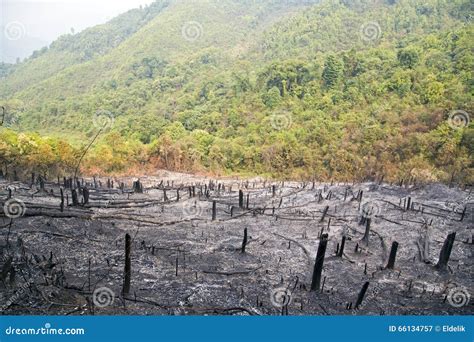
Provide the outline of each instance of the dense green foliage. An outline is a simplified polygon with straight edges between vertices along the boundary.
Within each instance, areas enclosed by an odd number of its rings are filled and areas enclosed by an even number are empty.
[[[448,115],[454,110],[473,111],[474,34],[471,19],[474,12],[470,0],[380,1],[325,1],[315,4],[286,1],[226,1],[156,2],[150,7],[128,12],[104,25],[60,38],[47,49],[4,73],[0,93],[8,110],[7,123],[14,129],[61,137],[72,143],[70,155],[62,155],[61,140],[4,131],[5,139],[0,141],[0,155],[5,166],[35,165],[24,161],[26,150],[14,161],[2,156],[18,153],[20,140],[31,139],[38,146],[49,145],[54,163],[68,166],[68,160],[77,155],[81,140],[84,145],[98,132],[103,114],[109,112],[114,121],[87,156],[83,168],[85,172],[121,172],[148,165],[183,171],[209,171],[217,173],[255,173],[279,176],[346,180],[385,175],[386,179],[415,178],[422,180],[473,182],[473,126],[455,128]],[[187,36],[186,25],[194,25],[198,36]]]

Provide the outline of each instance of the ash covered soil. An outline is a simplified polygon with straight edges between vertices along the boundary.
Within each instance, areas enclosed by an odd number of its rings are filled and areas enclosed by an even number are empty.
[[[60,187],[57,181],[28,183],[0,181],[0,301],[1,314],[70,315],[206,315],[336,315],[473,314],[474,310],[470,295],[473,291],[473,202],[470,189],[451,188],[440,184],[402,186],[383,183],[331,183],[274,182],[258,178],[245,180],[209,178],[163,171],[154,176],[140,178],[144,193],[136,193],[132,187],[137,178],[111,179],[84,179],[80,184],[89,190],[89,202],[84,204],[83,191],[79,190],[78,205],[72,206],[72,189],[64,188],[64,211],[60,210]],[[328,238],[319,290],[310,291],[318,246],[325,233]],[[123,293],[126,233],[131,237],[131,281],[129,294]],[[457,232],[447,267],[436,267],[445,240],[451,232]],[[399,243],[394,268],[386,268],[393,241]],[[362,288],[368,281],[368,287],[361,302],[356,306]],[[246,227],[248,235],[244,253],[242,247]],[[342,256],[340,252],[343,235],[346,237]],[[243,194],[243,202],[239,208],[239,189]],[[371,225],[364,240],[368,218]],[[214,200],[216,211],[214,221],[212,210]]]

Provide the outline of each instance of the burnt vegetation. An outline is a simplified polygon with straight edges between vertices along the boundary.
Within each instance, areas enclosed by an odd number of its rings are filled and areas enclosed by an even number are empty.
[[[162,172],[154,176],[135,178],[58,178],[52,181],[33,174],[28,181],[0,180],[0,256],[0,294],[2,298],[2,314],[56,314],[63,315],[128,314],[187,315],[196,314],[265,315],[470,314],[473,308],[471,303],[456,307],[448,303],[447,296],[452,288],[472,288],[473,207],[471,187],[456,188],[438,184],[388,183],[377,181],[358,183],[280,182],[262,179],[210,178],[167,172]],[[275,290],[285,292],[281,302],[275,302]]]

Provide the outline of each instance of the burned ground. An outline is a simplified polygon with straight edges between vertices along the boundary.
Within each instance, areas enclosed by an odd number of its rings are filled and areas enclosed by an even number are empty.
[[[471,189],[450,188],[442,184],[406,185],[380,183],[328,183],[276,182],[260,179],[214,179],[182,174],[163,172],[155,176],[136,178],[82,180],[51,182],[36,179],[32,183],[1,181],[0,247],[1,259],[0,305],[3,314],[56,314],[60,315],[119,314],[193,315],[212,314],[265,315],[323,315],[472,314],[474,307],[468,299],[473,287],[472,235],[473,217]],[[317,251],[327,234],[327,243],[319,286],[312,281]],[[130,290],[124,293],[125,235],[130,235]],[[393,268],[388,265],[393,242],[398,242]],[[61,212],[60,187],[64,194],[64,207]],[[73,206],[72,192],[77,193],[77,202]],[[446,268],[438,261],[449,258]],[[446,239],[454,231],[454,240]],[[243,244],[245,229],[248,241]]]

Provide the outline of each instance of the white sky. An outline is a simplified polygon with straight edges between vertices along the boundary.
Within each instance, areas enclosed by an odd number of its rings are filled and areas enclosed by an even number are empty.
[[[88,27],[103,23],[117,15],[131,9],[153,2],[153,0],[59,0],[55,1],[39,0],[0,0],[0,27],[1,31],[0,50],[0,61],[14,62],[17,57],[23,58],[31,54],[31,52],[49,44],[61,34],[70,33],[71,28],[78,32]],[[23,32],[20,39],[7,39],[11,37],[5,32],[6,27],[19,29]]]

